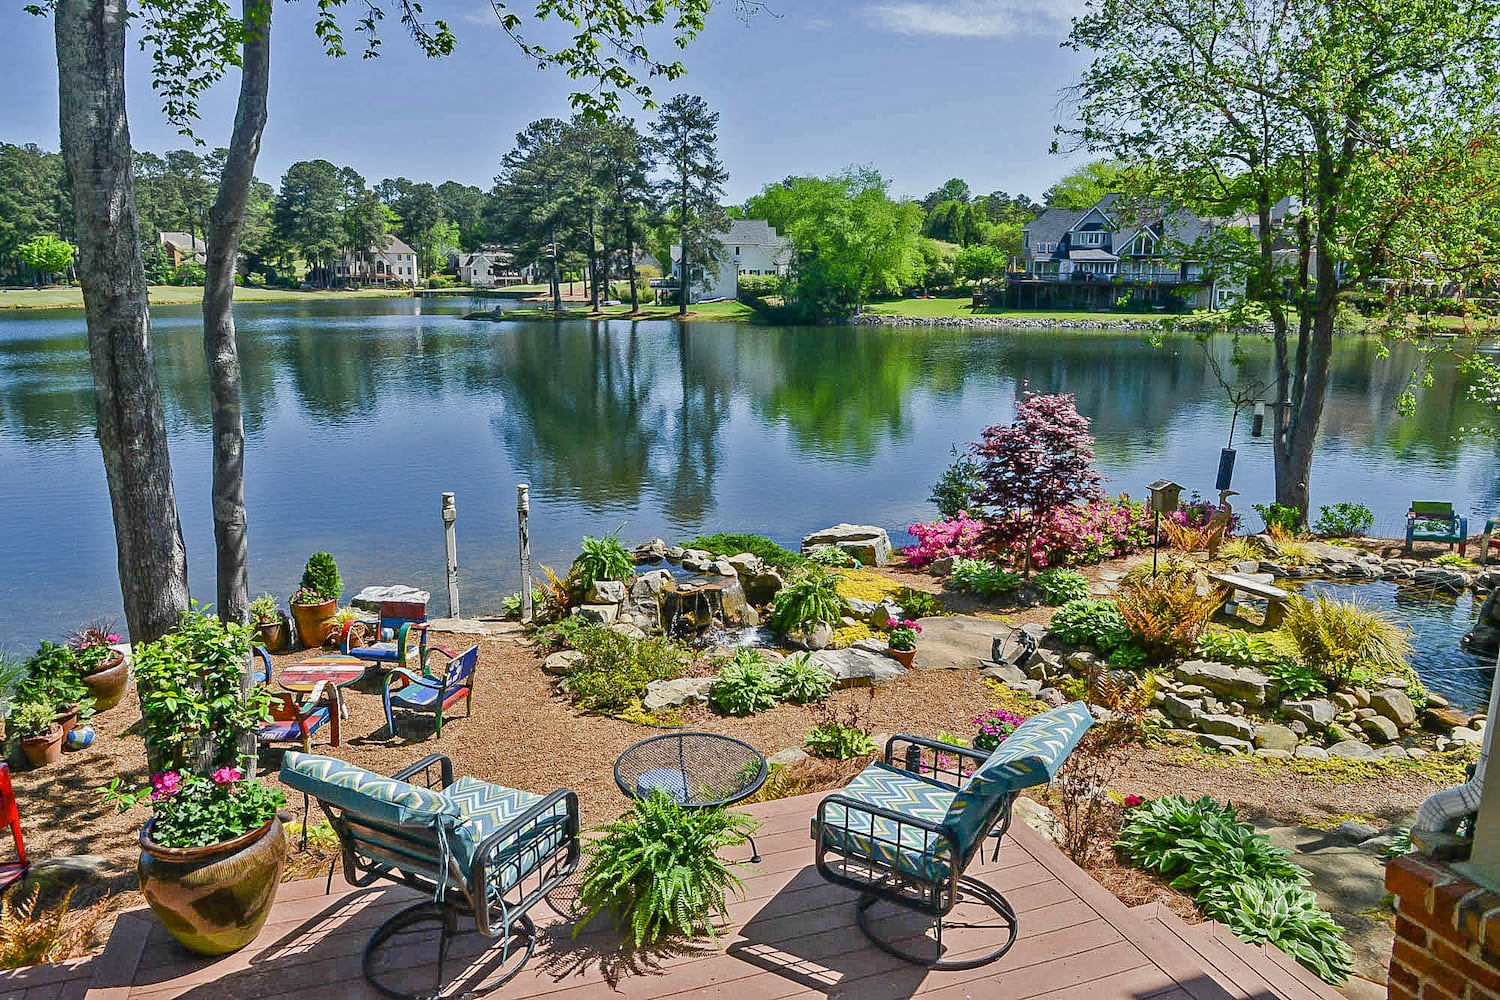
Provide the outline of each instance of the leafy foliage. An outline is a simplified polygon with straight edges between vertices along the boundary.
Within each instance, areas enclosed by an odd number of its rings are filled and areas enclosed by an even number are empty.
[[[830,720],[821,723],[808,733],[803,743],[811,754],[825,759],[846,760],[873,754],[877,749],[869,734],[857,728],[845,725],[837,721]]]
[[[25,664],[25,675],[16,686],[15,701],[20,704],[39,703],[53,710],[63,710],[75,704],[86,703],[88,690],[82,682],[77,656],[70,647],[43,640]]]
[[[627,813],[601,829],[600,836],[588,842],[579,898],[586,915],[574,928],[575,936],[600,914],[608,911],[628,931],[637,947],[655,945],[670,937],[715,936],[714,920],[727,918],[727,893],[740,890],[743,884],[719,855],[720,850],[744,844],[757,825],[747,813],[720,809],[686,809],[657,788],[650,796],[636,799]]]
[[[1268,636],[1284,654],[1322,674],[1330,690],[1359,677],[1391,672],[1406,673],[1412,648],[1409,631],[1391,615],[1357,599],[1344,601],[1319,594],[1311,598],[1295,595],[1288,599],[1283,624]]]
[[[909,587],[903,586],[892,596],[908,617],[919,619],[944,615],[946,609],[939,597],[928,592]]]
[[[1305,699],[1326,691],[1326,681],[1317,671],[1287,659],[1283,658],[1264,664],[1262,668],[1269,677],[1276,681],[1282,698]]]
[[[42,883],[36,880],[26,892],[23,883],[14,886],[0,898],[0,970],[59,962],[88,953],[98,925],[106,914],[102,901],[81,910],[69,910],[74,888],[69,887],[60,899],[51,906],[43,906],[41,900]]]
[[[1052,568],[1039,573],[1033,583],[1045,605],[1057,607],[1076,600],[1088,599],[1089,595],[1089,583],[1086,577],[1074,570],[1059,568]]]
[[[1253,504],[1252,508],[1262,517],[1267,532],[1274,528],[1279,528],[1288,533],[1295,533],[1299,527],[1302,517],[1302,511],[1296,507],[1274,502],[1270,504]]]
[[[987,427],[973,450],[981,465],[979,476],[983,484],[975,499],[996,513],[1010,515],[1009,520],[995,527],[1000,539],[1024,542],[1023,572],[1029,573],[1033,564],[1031,543],[1051,513],[1066,506],[1103,500],[1102,477],[1094,466],[1093,438],[1089,431],[1089,419],[1078,413],[1073,395],[1044,395],[1026,391],[1017,403],[1015,420],[1009,425]]]
[[[778,695],[782,700],[798,704],[805,704],[824,701],[831,693],[835,679],[831,669],[813,661],[808,653],[797,653],[788,656],[773,668]]]
[[[329,552],[316,552],[308,559],[301,580],[300,586],[303,591],[311,591],[319,596],[322,601],[336,600],[341,596],[344,585],[334,558]],[[299,603],[314,603],[309,601]]]
[[[973,742],[974,749],[985,752],[992,752],[1026,720],[1021,715],[1003,708],[990,708],[973,720],[976,730]]]
[[[1272,642],[1262,636],[1238,630],[1221,631],[1211,630],[1203,633],[1195,645],[1193,653],[1200,658],[1237,665],[1259,667],[1284,661],[1285,657]]]
[[[979,464],[968,451],[961,451],[953,444],[951,451],[953,460],[934,485],[929,500],[936,506],[943,519],[956,518],[972,509],[975,496],[981,485]]]
[[[784,634],[811,627],[819,623],[836,624],[842,616],[845,604],[837,589],[839,577],[817,566],[810,566],[786,584],[776,595],[772,602],[769,624],[775,631]]]
[[[582,539],[580,554],[571,565],[570,576],[584,592],[598,581],[625,581],[634,573],[634,559],[619,540],[618,530],[601,538],[586,536]]]
[[[955,559],[947,585],[956,590],[971,592],[987,599],[996,597],[1014,590],[1021,583],[1021,576],[996,563],[985,560],[961,558]]]
[[[56,726],[56,711],[51,705],[32,701],[22,703],[11,712],[7,720],[9,732],[16,738],[25,739],[35,739],[51,735]]]
[[[1438,565],[1464,569],[1472,569],[1477,565],[1467,557],[1454,552],[1445,552],[1434,558],[1433,562]]]
[[[1133,642],[1128,641],[1110,652],[1108,659],[1110,665],[1117,668],[1127,670],[1139,670],[1147,665],[1151,659],[1150,655],[1146,651]]]
[[[915,650],[916,646],[916,637],[922,630],[922,626],[913,619],[904,619],[898,622],[891,622],[888,637],[888,644],[890,649],[903,652]]]
[[[280,610],[277,600],[273,594],[265,593],[250,602],[249,609],[251,624],[270,624],[279,621]]]
[[[680,676],[689,662],[689,655],[680,645],[664,637],[650,636],[638,641],[596,623],[566,630],[567,642],[584,656],[571,668],[567,676],[568,694],[574,705],[588,711],[615,713],[624,711],[641,698],[651,681],[671,679]]]
[[[722,714],[734,716],[745,716],[774,707],[778,701],[778,680],[766,659],[757,649],[743,649],[736,652],[731,662],[722,669],[711,687],[709,698],[710,706]]]
[[[1049,623],[1048,630],[1069,644],[1093,646],[1107,653],[1123,645],[1129,637],[1123,617],[1114,602],[1107,600],[1084,599],[1072,601],[1059,608]]]
[[[1375,517],[1370,508],[1362,504],[1346,501],[1320,507],[1318,518],[1312,527],[1316,534],[1327,537],[1354,537],[1366,535],[1375,523]]]
[[[743,533],[716,533],[708,536],[700,536],[682,544],[686,549],[700,549],[717,556],[731,556],[747,552],[757,556],[767,565],[783,570],[799,569],[807,560],[800,554],[786,549],[765,536]]]
[[[1153,579],[1122,582],[1116,593],[1116,601],[1121,617],[1130,636],[1148,655],[1170,657],[1191,652],[1214,615],[1224,603],[1228,592],[1215,586],[1201,595],[1196,585],[1170,576],[1159,576]]]

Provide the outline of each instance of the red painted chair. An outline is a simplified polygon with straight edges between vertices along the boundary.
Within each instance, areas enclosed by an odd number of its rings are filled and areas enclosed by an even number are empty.
[[[281,692],[273,693],[270,712],[272,721],[261,726],[257,734],[259,742],[266,743],[298,742],[304,752],[311,753],[311,736],[326,724],[330,727],[330,747],[337,748],[340,744],[340,717],[337,686],[321,680],[303,702],[298,703],[294,694]]]
[[[17,861],[0,863],[0,893],[24,877],[29,869],[20,823],[18,803],[14,793],[8,765],[0,762],[0,826],[10,826]]]
[[[374,636],[370,636],[368,626],[358,622],[347,622],[341,635],[341,647],[344,654],[371,661],[381,667],[400,667],[412,672],[426,674],[429,654],[426,603],[386,601],[380,604],[379,620]],[[438,647],[431,647],[452,658],[452,651]],[[356,638],[365,645],[353,645]]]

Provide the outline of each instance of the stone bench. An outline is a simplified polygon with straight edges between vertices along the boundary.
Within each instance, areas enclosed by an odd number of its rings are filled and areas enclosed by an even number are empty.
[[[1246,576],[1230,573],[1209,574],[1210,579],[1230,587],[1233,592],[1242,592],[1267,600],[1267,608],[1264,621],[1265,627],[1274,628],[1280,625],[1284,619],[1286,602],[1290,596],[1288,592],[1276,586],[1258,581]]]

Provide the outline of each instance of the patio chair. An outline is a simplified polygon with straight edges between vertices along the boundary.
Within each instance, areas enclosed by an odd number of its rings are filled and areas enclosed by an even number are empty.
[[[903,734],[888,740],[884,760],[870,764],[846,788],[822,800],[812,825],[818,871],[826,880],[858,891],[857,920],[861,932],[879,948],[906,961],[935,969],[971,969],[996,960],[1009,950],[1017,934],[1018,915],[1002,894],[964,871],[998,820],[1008,827],[1012,800],[1021,788],[1050,781],[1094,720],[1083,702],[1075,702],[1032,717],[990,754]],[[976,958],[943,960],[943,920],[960,901],[980,903],[998,915],[1006,933],[1002,945]],[[935,918],[936,956],[931,958],[900,947],[873,929],[868,912],[880,900]],[[962,771],[971,764],[976,768],[965,781]]]
[[[270,685],[273,671],[271,655],[265,646],[256,645],[252,647],[252,652],[255,658],[252,662],[252,684],[259,685]]]
[[[382,692],[385,714],[392,737],[397,736],[394,710],[401,710],[435,715],[436,737],[441,737],[445,711],[463,700],[466,705],[466,716],[471,715],[474,674],[477,665],[478,645],[450,659],[441,678],[415,673],[398,666],[385,676]]]
[[[17,860],[0,864],[0,893],[24,878],[30,869],[21,829],[18,803],[12,784],[8,765],[0,761],[0,827],[9,826]]]
[[[372,642],[366,625],[356,621],[346,623],[341,633],[341,649],[344,654],[371,661],[381,666],[394,665],[413,672],[427,673],[429,652],[426,604],[419,602],[388,602],[381,602],[378,622]],[[445,653],[450,659],[455,655],[452,651],[435,646],[430,648]],[[366,645],[351,645],[356,638]]]
[[[445,960],[460,917],[472,919],[479,934],[500,939],[500,972],[494,978],[461,994],[472,996],[500,986],[519,972],[535,950],[536,930],[527,912],[576,871],[580,857],[578,800],[575,793],[561,788],[546,796],[503,787],[470,777],[454,779],[451,759],[433,754],[387,778],[336,758],[289,752],[279,772],[282,783],[317,800],[340,841],[345,878],[360,888],[387,879],[430,893],[432,898],[400,910],[376,929],[366,945],[362,965],[364,977],[384,995],[397,998],[438,995],[443,989]],[[425,927],[437,930],[437,988],[421,993],[406,993],[377,978],[377,952],[395,936],[419,933]],[[524,955],[511,967],[514,937],[525,937]]]
[[[1410,553],[1415,541],[1433,541],[1447,544],[1451,547],[1456,544],[1460,555],[1465,555],[1468,533],[1468,519],[1455,513],[1452,502],[1413,501],[1407,515],[1405,538],[1405,552]]]
[[[337,686],[321,680],[302,702],[298,702],[296,694],[285,692],[272,692],[270,710],[272,721],[261,726],[256,733],[260,743],[276,743],[299,742],[304,753],[311,752],[311,737],[325,725],[329,725],[330,747],[340,747],[340,716]]]

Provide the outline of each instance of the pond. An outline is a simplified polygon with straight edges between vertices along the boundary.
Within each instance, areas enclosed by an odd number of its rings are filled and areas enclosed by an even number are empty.
[[[955,445],[975,439],[983,425],[1009,420],[1020,387],[1075,392],[1098,437],[1098,460],[1113,489],[1139,496],[1162,475],[1208,494],[1229,428],[1229,410],[1197,343],[1188,337],[1153,348],[1136,332],[771,327],[719,323],[465,322],[463,314],[495,303],[455,298],[247,304],[237,308],[244,370],[252,591],[288,596],[310,551],[335,552],[349,587],[400,581],[433,590],[435,612],[445,612],[440,493],[457,493],[463,612],[491,612],[517,584],[515,484],[530,482],[535,561],[565,571],[583,534],[678,540],[719,529],[759,532],[793,546],[804,533],[844,520],[882,524],[901,542],[907,524],[935,516],[926,496]],[[97,444],[83,321],[78,312],[0,313],[0,647],[23,649],[91,617],[120,616],[112,528]],[[1321,501],[1360,500],[1376,510],[1379,530],[1393,533],[1412,498],[1454,499],[1465,510],[1500,509],[1494,440],[1457,438],[1458,427],[1484,419],[1452,367],[1440,366],[1416,418],[1393,412],[1416,355],[1403,349],[1384,359],[1371,339],[1339,344],[1314,492]],[[195,594],[213,595],[207,385],[195,307],[152,310],[177,490]],[[1236,486],[1244,506],[1270,495],[1268,441],[1249,437],[1241,420]]]

